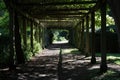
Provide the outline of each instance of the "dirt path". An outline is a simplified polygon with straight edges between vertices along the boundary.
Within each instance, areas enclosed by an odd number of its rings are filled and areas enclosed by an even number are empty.
[[[89,78],[93,77],[91,75],[91,71],[96,70],[95,72],[97,72],[98,68],[99,68],[98,64],[94,65],[94,66],[88,63],[90,63],[90,58],[87,57],[87,58],[79,54],[69,54],[71,53],[65,54],[59,54],[60,50],[60,48],[65,49],[69,49],[74,48],[67,44],[55,44],[50,46],[41,53],[32,58],[31,61],[30,61],[24,65],[19,66],[18,65],[17,70],[10,72],[5,70],[1,71],[0,72],[0,80],[92,80]],[[96,73],[94,73],[95,75],[93,76],[96,76]]]

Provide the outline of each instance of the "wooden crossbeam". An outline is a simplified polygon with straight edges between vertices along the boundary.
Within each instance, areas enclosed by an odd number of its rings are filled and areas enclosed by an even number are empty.
[[[49,15],[50,18],[47,19],[53,18],[51,19],[58,18],[70,18],[79,19],[83,16],[81,15]],[[38,19],[46,19],[46,16],[34,15],[32,16]]]
[[[62,20],[56,19],[42,19],[38,21],[43,22],[73,22],[73,20],[69,20],[61,19]]]
[[[22,6],[49,6],[62,5],[73,5],[86,4],[93,4],[97,2],[98,1],[81,1],[77,2],[54,2],[48,3],[50,2],[37,3],[31,3],[33,2],[29,3],[30,2],[26,3],[17,3],[17,5]]]
[[[64,9],[42,9],[44,10],[40,9],[40,11],[75,11],[86,10],[90,10],[92,8],[66,8],[68,9],[62,8]]]
[[[83,18],[84,18],[91,13],[97,11],[99,9],[100,9],[101,4],[100,1],[102,0],[98,0],[94,6],[90,9],[88,13],[83,16]]]
[[[34,13],[30,15],[37,15],[41,16],[52,15],[83,15],[88,13],[79,12],[75,12],[73,13]]]

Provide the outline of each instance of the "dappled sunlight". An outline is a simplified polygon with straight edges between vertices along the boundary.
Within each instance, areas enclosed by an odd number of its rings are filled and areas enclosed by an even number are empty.
[[[120,70],[120,66],[115,64],[111,63],[108,64],[109,68],[110,71],[111,69],[111,72],[108,72],[104,74],[99,74],[100,63],[101,59],[99,56],[97,57],[96,58],[97,63],[93,65],[94,64],[90,64],[91,59],[90,55],[89,57],[85,57],[85,56],[81,54],[81,52],[77,49],[68,44],[54,44],[52,45],[51,45],[42,52],[41,53],[36,55],[29,61],[26,64],[22,65],[16,66],[16,70],[12,71],[8,71],[7,67],[6,69],[4,69],[0,70],[0,78],[2,78],[4,80],[91,80],[103,80],[107,78],[110,79],[109,76],[115,76],[115,78],[119,79],[117,72],[119,72]],[[112,57],[112,59],[117,59],[114,57]],[[111,58],[111,56],[108,57]],[[87,74],[87,78],[86,76]]]
[[[70,53],[75,50],[78,50],[75,48],[72,48],[68,49],[61,49],[63,50],[63,54]]]
[[[68,40],[63,40],[65,41],[54,41],[53,44],[64,44],[68,43]]]

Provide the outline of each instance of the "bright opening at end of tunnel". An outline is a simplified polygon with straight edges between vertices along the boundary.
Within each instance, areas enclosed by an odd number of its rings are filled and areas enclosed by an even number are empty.
[[[52,44],[59,44],[68,43],[69,41],[68,37],[69,35],[69,31],[67,30],[61,29],[59,30],[52,30],[53,34],[53,38],[52,41],[53,39]]]
[[[53,44],[64,44],[70,42],[68,40],[65,40],[61,41],[53,41]]]

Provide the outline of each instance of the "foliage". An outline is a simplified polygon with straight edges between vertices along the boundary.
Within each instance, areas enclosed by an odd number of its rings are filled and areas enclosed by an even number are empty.
[[[8,24],[9,19],[9,15],[5,5],[3,1],[0,1],[0,28],[5,29],[3,28],[7,29],[8,27],[8,26],[9,22]]]
[[[114,25],[115,23],[113,17],[109,15],[110,10],[108,9],[107,9],[106,22],[106,26]],[[95,23],[96,27],[101,27],[101,16],[100,11],[97,11],[95,17]]]
[[[64,41],[68,39],[68,34],[69,36],[68,30],[60,29],[62,30],[57,29],[59,30],[53,30],[54,37],[53,38],[54,41]]]
[[[33,43],[34,47],[33,48],[33,52],[31,51],[32,49],[31,48],[31,44],[30,39],[27,38],[27,47],[24,46],[22,42],[22,44],[24,53],[25,60],[28,61],[35,55],[42,50],[42,46],[39,44],[41,43],[39,43],[34,39]]]
[[[9,22],[8,24],[9,18],[9,14],[3,1],[4,0],[0,0],[0,65],[5,64],[3,65],[7,65],[8,61],[9,53],[9,38],[8,33],[9,35],[8,26]]]
[[[27,25],[27,31],[26,32],[27,32],[27,36],[26,37],[27,37],[27,47],[26,46],[25,47],[23,42],[23,37],[21,36],[22,37],[22,47],[24,52],[24,56],[26,61],[29,61],[32,57],[35,56],[37,53],[42,51],[42,44],[38,42],[38,40],[37,40],[38,38],[36,38],[36,34],[35,34],[37,30],[35,30],[35,28],[33,29],[33,52],[32,52],[32,48],[31,48],[31,40],[30,40],[30,26],[29,25]],[[22,26],[21,26],[22,27]],[[35,26],[34,27],[35,27]],[[22,29],[22,28],[21,28]],[[42,33],[41,34],[42,34]],[[23,35],[23,34],[22,34]],[[38,36],[37,37],[38,37]],[[42,38],[41,39],[42,39]]]

